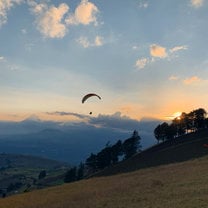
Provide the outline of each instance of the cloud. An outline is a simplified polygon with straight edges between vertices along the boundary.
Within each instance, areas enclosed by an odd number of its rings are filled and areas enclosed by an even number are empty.
[[[46,112],[46,114],[51,115],[66,116],[72,116],[76,117],[80,119],[85,119],[90,117],[82,114],[81,114],[69,112],[65,112],[61,111],[63,112],[57,111],[55,112]]]
[[[0,3],[0,27],[7,22],[7,13],[11,8],[15,6],[15,4],[19,4],[23,2],[23,0],[1,0]]]
[[[82,0],[80,4],[80,6],[79,4],[75,11],[75,17],[79,24],[80,23],[86,25],[90,24],[91,23],[97,24],[97,20],[96,15],[99,11],[97,7],[92,3],[87,0]]]
[[[0,61],[4,61],[6,59],[2,56],[0,56]]]
[[[77,39],[77,42],[85,48],[91,47],[89,46],[91,45],[87,37],[79,37],[81,38]]]
[[[27,30],[25,29],[21,29],[21,33],[25,35],[26,33],[27,35]]]
[[[156,44],[154,44],[150,46],[150,55],[154,57],[162,58],[166,58],[167,57],[166,48]]]
[[[101,128],[107,128],[116,129],[124,131],[130,131],[136,129],[138,129],[139,121],[131,118],[124,115],[122,117],[121,112],[117,112],[111,115],[104,115],[100,114],[96,117],[89,116],[81,114],[69,112],[61,112],[57,111],[55,112],[47,112],[46,114],[50,115],[67,116],[74,116],[82,120],[81,124],[82,123],[84,122],[87,125],[89,125]]]
[[[136,45],[135,45],[133,46],[132,47],[133,50],[138,50],[140,48]]]
[[[64,15],[68,12],[69,8],[67,4],[63,3],[56,7],[53,5],[49,7],[45,4],[44,3],[38,4],[33,1],[30,1],[29,4],[31,7],[31,11],[35,14],[37,18],[36,20],[37,28],[45,37],[54,38],[63,38],[65,35],[67,31],[66,25],[63,23]]]
[[[103,37],[99,36],[96,36],[95,38],[94,45],[97,46],[102,46],[103,44]]]
[[[149,50],[150,52],[149,57],[145,57],[138,59],[137,60],[135,64],[135,65],[138,69],[142,69],[147,65],[156,61],[158,61],[158,57],[160,59],[164,59],[173,60],[171,59],[178,57],[174,54],[177,52],[181,50],[187,50],[188,48],[189,47],[185,45],[177,46],[176,46],[168,50],[166,47],[161,46],[157,44],[153,44],[149,46]],[[133,47],[133,49],[137,49],[137,47]]]
[[[174,53],[181,50],[187,50],[188,48],[188,47],[184,45],[182,46],[176,46],[172,48],[168,51],[170,51],[170,53]]]
[[[77,7],[74,14],[70,14],[65,20],[68,25],[74,25],[79,24],[88,25],[92,23],[94,23],[94,25],[97,25],[97,19],[96,15],[97,15],[99,11],[95,4],[92,3],[87,0],[82,0],[80,4]]]
[[[192,6],[196,8],[198,8],[202,6],[204,2],[204,0],[192,0],[190,1]]]
[[[139,123],[139,121],[126,116],[122,116],[120,112],[117,112],[111,115],[105,115],[99,114],[98,117],[94,117],[90,118],[89,123],[93,125],[95,125],[101,127],[112,128],[124,130],[131,130],[138,129]]]
[[[31,12],[36,15],[40,15],[45,12],[48,8],[48,7],[46,3],[39,3],[39,4],[32,0],[28,0],[27,2],[30,7]]]
[[[169,80],[173,80],[172,81],[180,79],[178,78],[180,77],[176,76],[173,75],[169,77]]]
[[[145,8],[145,9],[149,6],[148,2],[146,2],[140,1],[139,4],[139,8]]]
[[[96,36],[94,40],[91,42],[89,41],[87,37],[81,36],[83,37],[81,37],[78,39],[77,40],[78,43],[85,48],[92,47],[98,47],[103,45],[104,44],[103,41],[103,37],[99,36]]]
[[[201,82],[201,79],[200,78],[196,76],[192,76],[192,77],[184,79],[183,82],[185,85],[189,85]]]
[[[142,58],[137,60],[135,65],[138,69],[142,69],[150,62],[148,58]]]

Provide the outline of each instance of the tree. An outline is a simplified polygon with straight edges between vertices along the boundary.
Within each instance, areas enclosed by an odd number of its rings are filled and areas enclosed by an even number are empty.
[[[166,134],[166,139],[171,140],[169,139],[173,139],[176,135],[177,133],[177,129],[175,125],[174,124],[170,124],[167,128],[166,132],[167,136]]]
[[[187,114],[188,113],[183,112],[180,116],[173,119],[171,124],[169,125],[165,122],[161,124],[158,125],[154,130],[154,135],[155,137],[158,141],[159,142],[160,140],[165,141],[166,139],[170,139],[183,135],[187,133],[193,132],[197,130],[207,128],[208,126],[208,118],[206,118],[207,114],[207,113],[203,108],[199,108],[199,109],[194,110]]]
[[[161,139],[162,141],[162,137],[161,133],[162,134],[161,127],[160,123],[154,130],[154,135],[158,142],[158,144]]]
[[[85,163],[88,168],[93,172],[97,170],[97,155],[93,154],[92,152],[91,155],[87,158]]]
[[[110,165],[111,165],[111,159],[112,161],[111,155],[112,157],[111,152],[111,148],[110,146],[106,146],[105,148],[100,151],[97,155],[97,165],[98,169],[102,169]]]
[[[47,171],[44,170],[40,171],[38,178],[39,180],[45,178],[46,176],[46,172]]]
[[[199,109],[193,111],[194,117],[194,121],[196,129],[201,129],[205,127],[205,121],[207,113],[203,108],[199,108]]]
[[[118,140],[116,144],[114,144],[111,148],[111,163],[114,164],[118,162],[119,160],[119,156],[121,156],[123,154],[122,149],[122,141],[120,140]]]
[[[78,167],[77,174],[77,180],[79,180],[83,179],[84,175],[84,164],[81,162]]]
[[[131,157],[135,154],[136,154],[139,149],[139,151],[141,150],[141,146],[140,143],[141,139],[137,131],[135,129],[131,138],[130,136],[130,138],[125,140],[123,143],[122,148],[123,148],[124,158],[127,159]]]
[[[66,172],[64,179],[65,184],[66,183],[69,183],[77,180],[77,169],[78,168],[74,167],[72,168]]]

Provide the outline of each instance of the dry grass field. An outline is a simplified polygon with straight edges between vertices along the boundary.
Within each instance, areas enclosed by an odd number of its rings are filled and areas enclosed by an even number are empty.
[[[0,200],[0,207],[3,208],[105,208],[156,208],[204,208],[208,207],[208,156],[206,156],[201,158],[184,162],[143,169],[136,171],[112,176],[92,178],[69,184],[67,184],[46,189],[38,190],[5,198]]]

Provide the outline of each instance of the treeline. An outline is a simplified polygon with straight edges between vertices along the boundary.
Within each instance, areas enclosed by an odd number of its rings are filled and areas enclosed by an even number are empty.
[[[77,167],[73,167],[66,173],[64,181],[66,182],[70,182],[74,181],[79,180],[96,172],[110,166],[115,164],[122,160],[125,160],[131,157],[138,152],[140,152],[142,147],[141,144],[141,138],[138,133],[139,132],[135,130],[130,138],[127,139],[123,141],[119,140],[114,144],[113,145],[107,144],[101,151],[96,154],[92,153],[90,155],[86,160],[85,163],[79,163],[81,164]]]
[[[163,123],[158,125],[154,130],[154,135],[158,142],[173,139],[179,136],[181,136],[185,134],[197,131],[208,127],[208,122],[207,113],[203,108],[199,108],[188,113],[183,112],[181,115],[173,119],[171,123],[169,125],[167,122],[163,122]]]

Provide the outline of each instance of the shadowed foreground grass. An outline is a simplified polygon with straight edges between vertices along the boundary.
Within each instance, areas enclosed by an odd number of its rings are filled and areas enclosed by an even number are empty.
[[[152,208],[199,208],[208,207],[208,156],[190,161],[140,170],[134,172],[106,177],[94,178],[73,183],[32,192],[9,197],[4,199],[0,199],[0,207],[3,208],[104,208],[102,207],[111,208]]]

